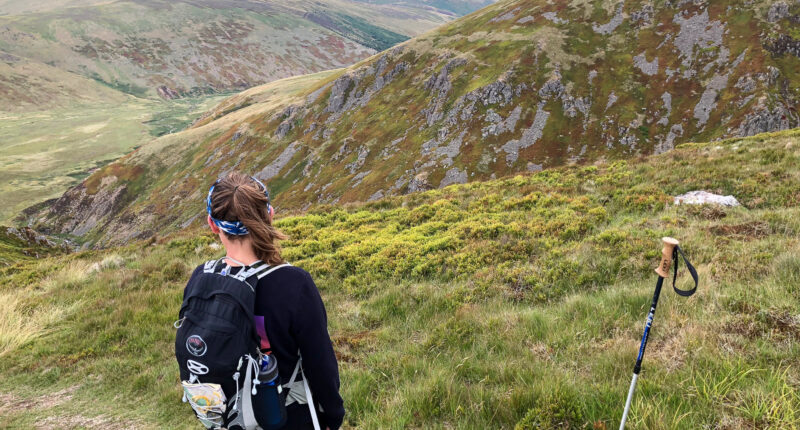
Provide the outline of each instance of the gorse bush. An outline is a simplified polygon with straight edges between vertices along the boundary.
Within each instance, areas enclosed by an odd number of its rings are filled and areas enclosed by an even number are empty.
[[[677,236],[701,275],[700,291],[687,301],[664,288],[628,428],[798,428],[800,323],[797,283],[800,278],[800,211],[796,201],[800,184],[798,131],[709,144],[691,144],[643,161],[567,167],[487,182],[478,182],[357,205],[315,207],[308,213],[280,218],[276,225],[291,237],[282,243],[285,258],[313,274],[327,306],[330,331],[340,364],[347,428],[497,428],[608,429],[618,424],[652,291],[661,235]],[[3,322],[0,326],[0,397],[13,405],[0,411],[0,421],[12,427],[46,426],[48,419],[110,427],[187,428],[192,413],[180,401],[172,324],[178,312],[186,279],[197,264],[223,254],[210,232],[194,230],[109,250],[82,252],[20,262],[0,268]],[[745,206],[736,208],[674,206],[670,196],[699,189],[736,196]],[[677,286],[687,288],[684,275]]]

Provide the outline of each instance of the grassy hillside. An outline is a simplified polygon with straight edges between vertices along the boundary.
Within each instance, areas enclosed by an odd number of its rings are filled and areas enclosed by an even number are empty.
[[[39,7],[29,8],[0,3],[0,9],[19,13],[0,17],[0,52],[24,58],[93,80],[98,84],[139,97],[175,98],[185,96],[238,90],[287,77],[346,66],[452,19],[447,15],[420,7],[396,5],[368,5],[347,0],[281,2],[277,1],[192,0],[172,1],[125,0],[101,2],[47,2]],[[40,91],[38,87],[59,88],[60,79],[49,82],[21,77],[15,82],[3,73],[0,77],[0,86],[22,82],[34,92]]]
[[[331,333],[340,362],[347,428],[576,428],[611,429],[618,424],[653,287],[661,235],[676,236],[701,275],[699,293],[686,300],[664,289],[629,423],[634,429],[717,428],[800,428],[800,367],[800,300],[796,286],[800,279],[800,130],[788,132],[702,144],[687,144],[665,154],[641,159],[568,167],[351,205],[318,207],[303,215],[282,217],[277,223],[291,238],[283,244],[285,257],[312,273],[326,301]],[[108,428],[184,428],[192,413],[180,402],[171,328],[187,276],[198,263],[222,254],[205,230],[190,231],[116,248],[24,262],[0,270],[0,293],[5,325],[0,328],[0,399],[9,406],[0,410],[0,421],[11,427],[45,425]],[[736,196],[744,206],[736,208],[673,206],[671,196],[698,189]]]
[[[767,2],[751,5],[735,1],[706,3],[688,2],[670,3],[626,2],[623,6],[575,1],[508,0],[488,7],[337,73],[303,90],[304,98],[284,102],[258,115],[241,117],[232,126],[197,139],[175,139],[172,146],[157,145],[158,151],[144,147],[76,187],[36,220],[43,227],[62,234],[90,234],[82,239],[112,244],[184,227],[198,211],[197,187],[234,168],[258,174],[285,203],[284,209],[303,209],[315,204],[363,201],[567,164],[580,164],[602,159],[622,159],[666,151],[681,142],[739,136],[799,126],[800,59],[791,48],[797,39],[793,25],[800,15],[800,4],[780,8],[783,3]],[[105,205],[107,195],[120,195],[125,204]],[[81,222],[89,212],[95,216],[92,226]],[[219,109],[207,121],[225,114]]]

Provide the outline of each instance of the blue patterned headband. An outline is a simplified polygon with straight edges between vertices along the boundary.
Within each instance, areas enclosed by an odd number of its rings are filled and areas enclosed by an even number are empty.
[[[219,178],[210,188],[206,201],[207,205],[207,212],[213,222],[223,231],[231,235],[247,235],[249,232],[242,222],[238,221],[227,221],[214,218],[212,214],[212,196],[215,186],[220,182]],[[267,211],[270,212],[271,208],[269,201],[270,199],[268,191],[265,185],[255,177],[251,176],[251,178],[262,188],[267,199]]]

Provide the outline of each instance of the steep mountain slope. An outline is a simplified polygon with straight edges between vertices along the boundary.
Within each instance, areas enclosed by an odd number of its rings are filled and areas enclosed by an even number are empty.
[[[185,226],[202,213],[202,196],[212,179],[234,168],[256,173],[269,182],[280,208],[304,208],[311,204],[360,201],[569,163],[663,152],[681,142],[743,135],[800,126],[796,105],[800,92],[800,54],[794,25],[800,15],[799,3],[683,2],[676,4],[629,1],[615,5],[572,1],[515,0],[498,3],[367,60],[306,89],[301,98],[223,128],[212,124],[225,118],[224,113],[254,102],[244,98],[200,122],[208,134],[190,130],[191,139],[164,140],[148,145],[100,171],[62,197],[40,220],[42,227],[64,234],[92,233],[88,237],[108,244]]]
[[[654,268],[660,256],[660,236],[675,236],[698,269],[701,281],[697,294],[685,300],[664,287],[627,430],[720,429],[795,429],[800,423],[800,365],[800,294],[800,130],[727,141],[684,145],[673,151],[643,160],[604,162],[591,166],[573,166],[339,207],[317,207],[300,216],[281,217],[276,225],[291,237],[282,244],[286,259],[312,273],[328,309],[330,333],[339,359],[347,429],[617,429],[653,286]],[[176,320],[186,279],[197,264],[223,255],[219,244],[206,227],[112,249],[88,251],[0,267],[0,373],[0,422],[12,428],[185,429],[194,417],[181,398],[173,349]],[[671,205],[672,196],[698,188],[737,197],[745,207]],[[690,281],[684,270],[677,287],[686,288]]]
[[[236,0],[124,0],[111,2],[57,3],[41,12],[0,17],[0,52],[38,62],[92,79],[102,84],[136,96],[159,96],[166,98],[244,88],[286,77],[345,66],[445,22],[453,16],[420,7],[388,5],[367,5],[348,0],[333,0],[322,3],[311,0],[287,2],[278,1]],[[26,83],[35,92],[39,82],[32,80]],[[13,104],[17,99],[4,97],[3,104]],[[4,74],[0,76],[0,85],[10,78]]]

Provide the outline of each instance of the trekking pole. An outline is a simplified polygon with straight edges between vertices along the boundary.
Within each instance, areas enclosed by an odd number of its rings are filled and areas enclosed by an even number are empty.
[[[696,270],[686,258],[679,246],[679,242],[675,238],[665,237],[661,239],[664,245],[662,249],[662,257],[659,266],[654,270],[658,274],[658,278],[649,313],[646,322],[636,362],[633,371],[633,375],[620,425],[620,430],[624,429],[636,385],[649,335],[664,279],[669,276],[671,262],[675,260],[675,265],[673,277],[673,288],[677,294],[686,297],[690,297],[696,291],[698,283],[698,278]],[[675,285],[677,277],[678,253],[683,259],[695,283],[695,287],[690,290],[680,290]]]

